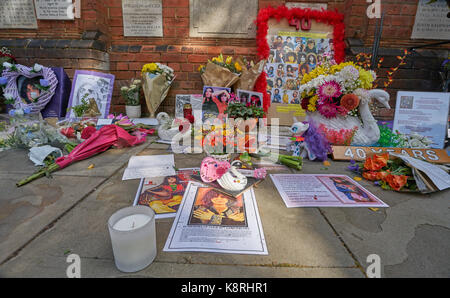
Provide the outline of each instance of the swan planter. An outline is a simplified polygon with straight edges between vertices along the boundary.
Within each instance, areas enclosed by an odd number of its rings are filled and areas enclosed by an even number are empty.
[[[351,62],[336,64],[332,61],[328,61],[303,76],[300,89],[302,96],[302,108],[307,111],[309,121],[314,122],[322,130],[333,145],[352,145],[369,146],[377,143],[380,137],[380,132],[377,122],[370,111],[369,104],[372,100],[377,100],[385,107],[389,109],[389,95],[385,90],[373,89],[373,83],[376,78],[375,72],[363,68]]]
[[[356,146],[369,146],[377,143],[380,137],[380,130],[376,120],[371,113],[369,106],[370,101],[374,99],[381,103],[385,108],[390,109],[389,102],[389,95],[386,91],[378,89],[375,89],[367,91],[367,97],[363,97],[361,100],[358,108],[360,117],[348,115],[344,116],[338,116],[334,118],[327,118],[318,112],[308,113],[308,120],[312,120],[318,124],[324,124],[329,129],[337,131],[344,129],[349,130],[357,128],[352,140],[351,145]]]

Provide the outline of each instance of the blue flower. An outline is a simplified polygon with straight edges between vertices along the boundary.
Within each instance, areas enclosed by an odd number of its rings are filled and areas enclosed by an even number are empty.
[[[9,110],[9,114],[8,112],[9,116],[14,117],[15,113],[15,111],[16,110],[13,109]]]
[[[4,77],[0,77],[0,85],[6,85],[8,82],[8,78]]]
[[[49,84],[48,80],[44,79],[40,79],[40,85],[43,87],[48,87],[49,85]]]
[[[31,113],[31,108],[29,107],[25,107],[23,110],[25,114],[27,114]]]

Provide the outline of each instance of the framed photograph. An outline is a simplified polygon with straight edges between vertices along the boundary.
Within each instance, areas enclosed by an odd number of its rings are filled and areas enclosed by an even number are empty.
[[[204,121],[209,118],[216,118],[224,120],[225,118],[225,112],[227,108],[229,99],[230,99],[231,88],[221,87],[204,86],[203,90],[202,109],[202,120]]]
[[[76,118],[72,107],[76,106],[81,104],[83,100],[87,101],[92,109],[91,110],[95,115],[91,114],[90,116],[95,116],[99,118],[106,118],[109,113],[112,96],[115,77],[115,75],[91,71],[77,70],[76,69],[73,81],[68,107],[68,111],[65,118]]]
[[[247,103],[255,105],[259,107],[262,107],[263,98],[263,94],[259,92],[250,91],[246,90],[237,89],[237,95],[243,103]]]
[[[201,121],[202,119],[202,105],[203,99],[202,94],[197,94],[181,95],[177,94],[176,96],[175,111],[175,117],[178,118],[184,118],[184,107],[186,104],[190,104],[192,108],[192,113],[195,119],[195,121]]]

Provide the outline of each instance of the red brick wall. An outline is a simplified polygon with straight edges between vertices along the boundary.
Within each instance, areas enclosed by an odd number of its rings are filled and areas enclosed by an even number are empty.
[[[0,47],[5,40],[19,58],[19,62],[30,65],[35,62],[51,66],[61,66],[66,68],[71,77],[75,69],[91,69],[111,72],[117,77],[112,108],[113,112],[124,112],[123,100],[119,96],[120,85],[132,78],[139,77],[143,64],[151,62],[166,63],[175,70],[177,77],[161,109],[173,112],[175,94],[201,92],[202,82],[197,69],[200,64],[204,64],[210,57],[222,53],[226,55],[241,55],[255,59],[257,42],[253,39],[189,38],[189,0],[163,0],[163,18],[164,38],[146,38],[124,37],[121,0],[82,0],[82,9],[81,18],[74,21],[38,21],[39,30],[0,30]],[[414,21],[418,0],[381,0],[386,15],[381,46],[385,48],[392,48],[400,51],[406,47],[434,41],[414,40],[409,39]],[[365,15],[369,4],[364,0],[302,0],[298,2],[318,2],[327,3],[330,10],[336,9],[345,15],[346,37],[361,40],[360,50],[365,50],[372,45],[376,20],[371,20]],[[399,79],[392,86],[390,90],[394,98],[396,90],[403,89],[436,90],[438,58],[421,58],[420,62],[412,58],[397,74]],[[72,41],[69,46],[63,47],[54,46],[47,49],[46,42],[60,39]],[[286,2],[282,0],[259,0],[259,9],[270,5],[275,7]],[[396,52],[387,52],[385,70],[396,65]],[[31,39],[31,43],[14,45],[13,39]],[[392,112],[384,112],[383,116],[392,117]],[[386,72],[381,72],[379,76],[384,77]],[[420,79],[428,79],[424,84]]]

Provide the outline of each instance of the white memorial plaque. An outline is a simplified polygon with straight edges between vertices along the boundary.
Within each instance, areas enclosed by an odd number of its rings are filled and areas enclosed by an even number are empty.
[[[0,7],[0,29],[10,29],[14,28],[25,29],[37,29],[37,21],[34,9],[34,5],[33,0],[1,0]]]
[[[163,37],[162,12],[162,0],[122,0],[124,33],[124,36],[135,36],[158,37]]]
[[[419,0],[415,21],[412,34],[410,39],[427,39],[450,40],[450,20],[447,16],[449,10],[446,1],[437,1],[433,3],[428,4],[429,0]]]
[[[293,2],[288,2],[284,5],[288,8],[298,8],[305,9],[307,8],[320,10],[322,9],[327,10],[327,3],[311,3]]]
[[[74,20],[74,5],[72,0],[35,0],[36,12],[38,19],[49,20]]]

